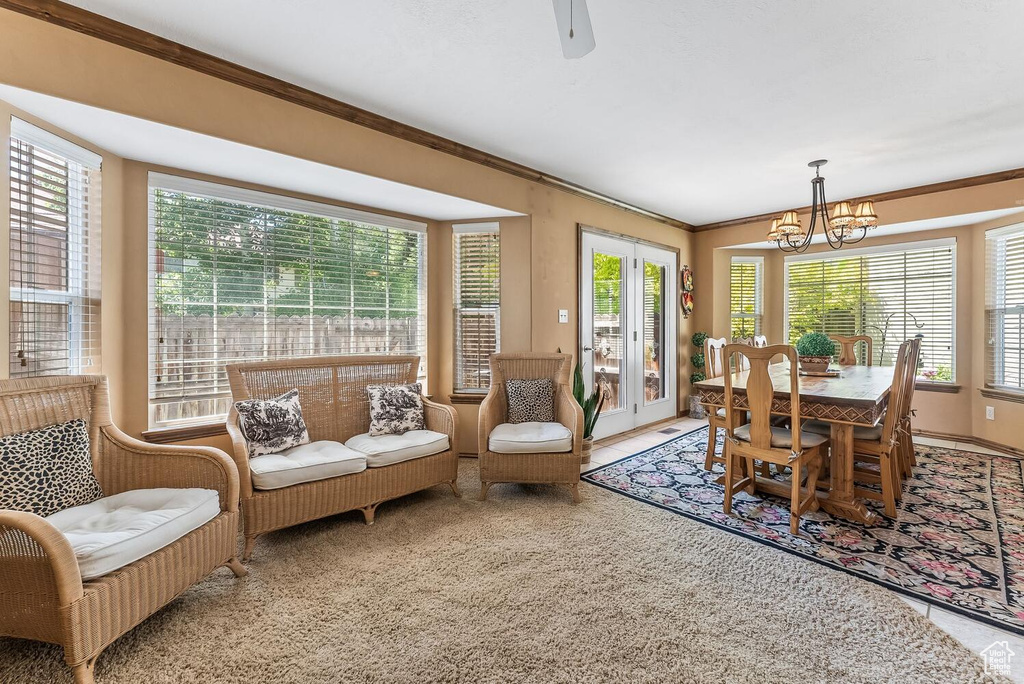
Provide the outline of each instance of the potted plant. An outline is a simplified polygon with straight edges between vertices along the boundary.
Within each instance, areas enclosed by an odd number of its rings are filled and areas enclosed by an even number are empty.
[[[835,352],[835,343],[824,333],[813,332],[802,335],[796,343],[796,349],[799,357],[800,369],[808,373],[823,373],[827,371]]]
[[[593,432],[605,399],[604,393],[597,386],[589,397],[585,397],[585,386],[581,364],[577,363],[574,370],[573,385],[573,395],[578,404],[582,407],[584,415],[583,436],[581,455],[581,463],[586,464],[590,463],[593,446]]]
[[[695,353],[689,358],[694,369],[690,376],[691,385],[706,379],[706,375],[704,371],[706,361],[703,350],[703,346],[708,336],[707,333],[698,331],[693,334],[691,338],[692,343],[696,349]],[[689,409],[689,416],[696,419],[705,418],[705,409],[699,400],[699,396],[692,392],[689,399],[690,404]]]

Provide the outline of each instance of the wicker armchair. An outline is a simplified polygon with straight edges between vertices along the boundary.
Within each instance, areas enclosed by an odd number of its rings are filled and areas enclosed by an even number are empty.
[[[569,485],[574,503],[579,503],[579,493],[583,416],[582,409],[572,396],[569,385],[572,361],[571,355],[543,353],[492,354],[490,358],[491,386],[480,408],[478,437],[481,486],[480,500],[485,500],[490,486],[495,483],[544,483]],[[507,422],[507,399],[505,385],[506,379],[533,379],[550,378],[555,386],[555,420],[572,433],[572,450],[555,453],[498,453],[490,450],[490,436],[496,427]]]
[[[95,474],[106,496],[136,489],[166,488],[205,488],[220,492],[221,513],[210,521],[149,556],[93,580],[83,582],[74,550],[65,536],[42,517],[27,512],[0,511],[0,635],[43,641],[63,645],[65,658],[79,684],[92,683],[94,662],[105,648],[219,566],[228,566],[239,578],[247,573],[236,557],[238,524],[238,477],[234,465],[224,452],[212,448],[151,445],[129,437],[112,424],[106,379],[101,376],[66,376],[0,381],[0,435],[6,436],[80,418],[88,425]]]
[[[380,503],[440,484],[448,484],[457,497],[458,457],[456,412],[450,407],[423,399],[426,429],[447,435],[449,446],[446,451],[345,475],[296,484],[278,489],[261,490],[254,487],[247,446],[234,407],[230,411],[225,425],[233,443],[233,455],[240,477],[240,499],[245,539],[244,560],[249,558],[256,540],[261,534],[359,508],[368,524],[372,524],[376,508]],[[361,356],[355,355],[290,359],[227,365],[227,372],[234,400],[274,398],[296,387],[311,442],[326,440],[344,443],[352,437],[368,431],[370,420],[366,386],[376,384],[402,384],[416,382],[419,363],[419,356]]]

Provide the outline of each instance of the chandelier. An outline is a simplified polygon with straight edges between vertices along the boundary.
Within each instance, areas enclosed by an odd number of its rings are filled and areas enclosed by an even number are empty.
[[[846,244],[854,244],[864,239],[869,229],[877,226],[878,220],[871,200],[861,201],[853,211],[850,201],[843,201],[836,203],[830,217],[824,191],[824,178],[820,176],[820,167],[827,163],[826,159],[811,161],[808,166],[815,169],[815,176],[812,180],[812,199],[810,224],[806,232],[802,227],[797,210],[786,211],[781,217],[773,219],[767,238],[769,242],[773,242],[784,252],[790,253],[794,252],[801,253],[808,249],[819,218],[822,225],[822,230],[830,247],[837,250]]]

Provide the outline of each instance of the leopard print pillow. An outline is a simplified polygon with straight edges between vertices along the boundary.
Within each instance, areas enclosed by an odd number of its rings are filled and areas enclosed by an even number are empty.
[[[0,439],[0,509],[28,512],[44,517],[68,508],[90,503],[102,497],[102,490],[93,472],[88,431],[84,420],[77,419],[40,429],[11,435]]]
[[[403,434],[408,431],[426,429],[420,383],[414,383],[403,385],[372,385],[367,387],[370,406],[370,419],[369,436],[377,436],[391,434]]]
[[[514,424],[528,422],[554,422],[554,388],[550,377],[540,379],[510,379],[506,381],[507,407],[507,422]]]
[[[292,447],[310,443],[310,437],[302,416],[298,390],[293,389],[280,396],[269,400],[245,400],[234,403],[239,416],[239,424],[246,441],[250,457],[280,452]]]

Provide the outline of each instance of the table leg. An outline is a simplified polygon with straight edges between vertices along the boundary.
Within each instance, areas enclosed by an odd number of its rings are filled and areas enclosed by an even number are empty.
[[[831,514],[865,524],[870,525],[877,523],[880,519],[877,514],[867,509],[863,502],[854,496],[854,479],[853,426],[847,424],[831,423],[831,440],[830,489],[827,496],[821,500],[822,507]]]

